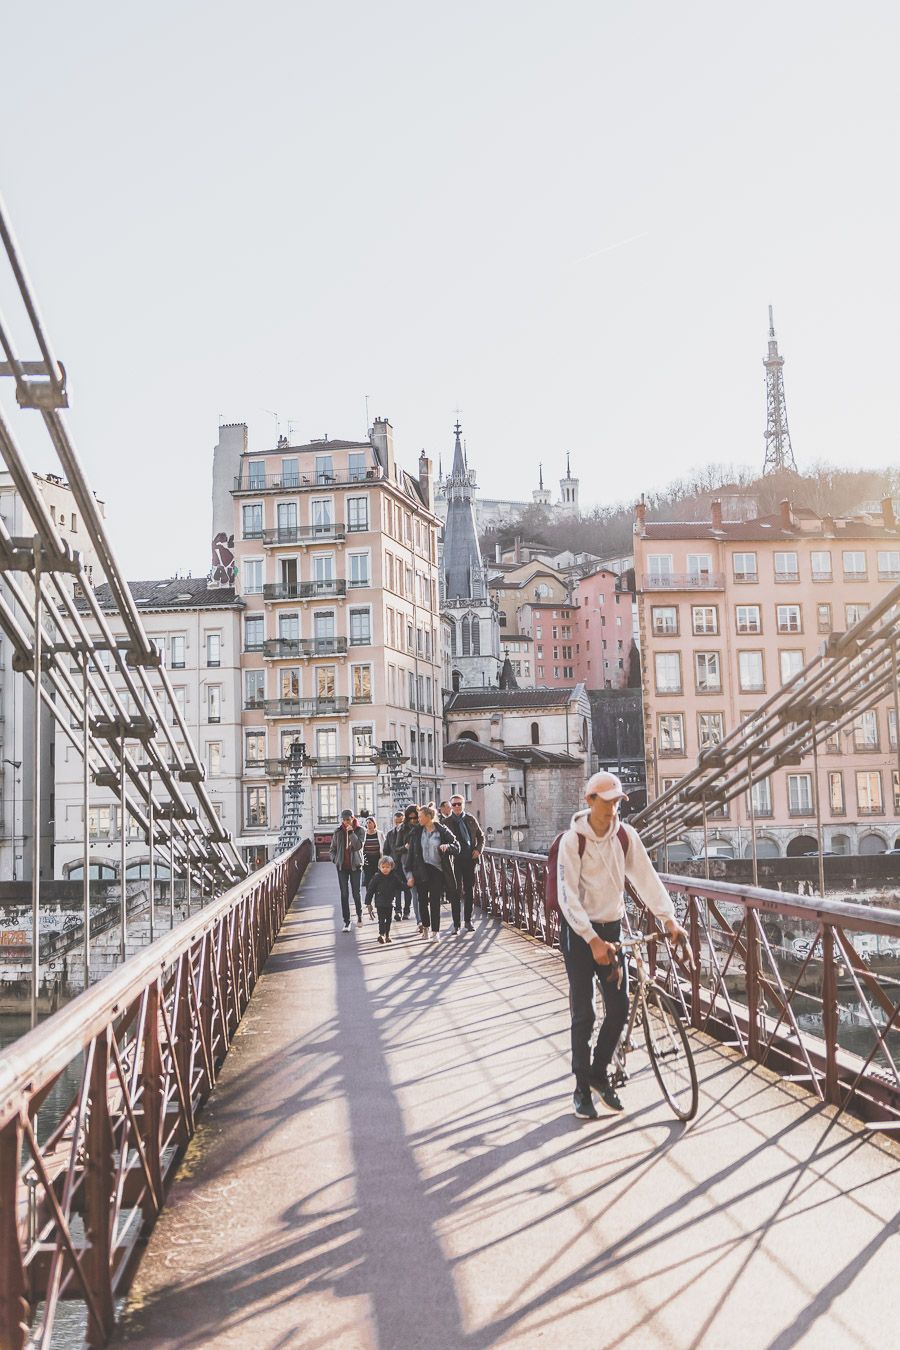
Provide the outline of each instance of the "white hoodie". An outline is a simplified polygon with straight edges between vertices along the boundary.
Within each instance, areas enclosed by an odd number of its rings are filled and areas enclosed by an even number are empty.
[[[557,890],[560,909],[569,926],[588,943],[596,934],[591,924],[614,922],[624,916],[624,892],[626,876],[639,897],[661,919],[675,918],[673,905],[635,829],[614,816],[606,834],[598,836],[588,821],[589,811],[583,810],[573,816],[570,828],[563,835],[558,852]],[[617,835],[620,823],[624,824],[628,839],[627,859]],[[579,857],[578,835],[585,839],[583,856]]]

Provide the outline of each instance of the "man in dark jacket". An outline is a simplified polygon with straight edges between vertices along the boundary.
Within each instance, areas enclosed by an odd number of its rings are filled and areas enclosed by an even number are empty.
[[[333,834],[330,849],[330,858],[337,868],[343,919],[343,931],[350,931],[350,917],[349,894],[352,890],[356,910],[358,927],[362,925],[362,909],[360,893],[360,885],[364,831],[360,826],[354,824],[353,812],[345,809],[342,813],[341,824]]]
[[[460,854],[455,860],[455,869],[459,891],[463,901],[463,915],[466,931],[473,932],[472,920],[474,897],[474,882],[476,866],[483,850],[485,839],[483,831],[476,817],[465,810],[465,798],[457,793],[450,798],[451,816],[444,823],[454,832],[460,844]],[[454,906],[451,899],[456,934],[460,932],[460,899],[458,895]]]

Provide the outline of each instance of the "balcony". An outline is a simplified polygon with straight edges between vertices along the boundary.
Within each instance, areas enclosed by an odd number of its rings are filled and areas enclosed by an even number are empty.
[[[351,763],[350,757],[344,756],[339,757],[313,756],[308,761],[311,766],[313,777],[350,777]]]
[[[265,601],[290,600],[298,600],[307,601],[311,599],[345,598],[347,586],[345,579],[329,579],[309,582],[283,582],[266,584],[263,588],[263,595]]]
[[[264,645],[264,656],[270,659],[290,659],[318,657],[333,657],[347,654],[348,638],[335,636],[325,638],[297,639],[282,638],[267,640]]]
[[[250,698],[246,698],[243,703],[243,710],[264,712],[265,700],[261,694],[259,697]]]
[[[646,591],[724,591],[724,574],[720,572],[704,572],[702,573],[671,573],[655,575],[644,574],[642,578],[642,589]]]
[[[343,524],[331,523],[326,525],[298,526],[290,526],[264,529],[260,536],[265,547],[276,547],[284,545],[304,545],[343,541],[346,536],[346,528]]]
[[[264,646],[264,642],[262,639],[258,640],[245,640],[242,651],[246,654],[258,654],[263,652]]]
[[[371,691],[367,692],[362,692],[354,693],[351,697],[351,702],[354,704],[371,704],[373,700]]]
[[[304,718],[324,716],[346,715],[349,710],[349,700],[345,697],[333,698],[285,698],[265,701],[264,707],[265,715],[272,718]]]
[[[788,809],[788,815],[792,818],[814,817],[815,811],[811,802],[806,804],[798,805],[789,804]]]
[[[884,815],[885,812],[883,804],[875,805],[858,805],[857,809],[858,815],[867,817]]]
[[[379,465],[360,470],[333,470],[329,472],[313,470],[288,474],[261,474],[249,476],[240,475],[234,479],[234,491],[242,495],[275,490],[287,491],[325,488],[377,481],[384,479],[384,471]]]

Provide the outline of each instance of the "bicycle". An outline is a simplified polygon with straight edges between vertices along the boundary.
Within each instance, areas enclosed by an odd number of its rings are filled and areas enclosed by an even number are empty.
[[[628,1078],[626,1067],[627,1055],[635,1049],[633,1034],[639,1015],[642,1022],[647,1051],[653,1071],[664,1097],[678,1119],[689,1122],[697,1113],[699,1096],[698,1081],[690,1042],[673,1000],[651,978],[647,972],[639,948],[658,939],[654,934],[644,934],[623,938],[615,944],[617,952],[632,953],[634,960],[634,985],[628,1019],[614,1054],[610,1078],[615,1086],[621,1086]]]

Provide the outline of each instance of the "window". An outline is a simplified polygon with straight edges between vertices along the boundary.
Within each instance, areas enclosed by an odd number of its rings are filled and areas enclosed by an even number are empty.
[[[170,667],[174,669],[185,668],[186,644],[186,638],[182,635],[172,635],[170,639]]]
[[[372,665],[354,665],[352,669],[352,698],[354,702],[368,703],[372,701]]]
[[[315,463],[315,471],[316,483],[331,483],[334,481],[333,460],[330,454],[322,454],[316,456]]]
[[[336,784],[318,784],[316,794],[317,816],[320,824],[337,824],[339,816],[338,807],[338,789]]]
[[[687,559],[688,576],[694,581],[708,580],[711,570],[711,555],[688,554]]]
[[[771,782],[767,777],[753,783],[751,793],[754,816],[759,817],[768,817],[772,816]]]
[[[349,612],[349,628],[351,645],[363,645],[371,642],[371,627],[370,612],[368,608],[351,608]]]
[[[334,527],[333,503],[331,498],[318,498],[312,500],[312,519],[313,535],[320,534],[330,535]]]
[[[186,711],[186,689],[182,686],[174,686],[173,691],[174,706],[172,720],[172,725],[177,725],[178,719],[176,715],[175,709],[183,721]]]
[[[295,458],[283,458],[281,464],[281,483],[283,487],[290,488],[299,486],[300,481],[299,468],[299,460]]]
[[[816,609],[817,621],[817,630],[819,634],[829,634],[832,630],[832,608],[829,602],[817,603]]]
[[[761,633],[761,611],[759,605],[738,605],[736,609],[736,633],[750,633],[757,634]]]
[[[256,539],[262,537],[263,527],[263,510],[261,502],[256,504],[244,504],[242,508],[242,533],[244,539]]]
[[[312,555],[312,579],[316,586],[326,591],[330,591],[334,578],[334,554],[317,553]]]
[[[279,613],[278,618],[278,635],[279,639],[294,641],[299,639],[299,617],[297,614],[285,613]]]
[[[900,550],[878,550],[877,557],[878,580],[900,580]]]
[[[893,809],[895,813],[900,813],[900,770],[892,770],[893,800]]]
[[[739,685],[742,692],[764,692],[765,688],[763,653],[759,651],[743,651],[738,653]]]
[[[847,628],[851,628],[861,620],[868,612],[870,607],[868,603],[845,604],[845,620]]]
[[[354,787],[354,810],[358,817],[364,814],[373,815],[375,811],[375,787],[373,782],[355,782]]]
[[[813,809],[811,776],[807,773],[792,773],[787,775],[788,801],[789,815],[804,815],[811,814]]]
[[[830,581],[832,577],[832,561],[830,551],[812,551],[810,556],[812,581]]]
[[[676,714],[658,714],[658,746],[660,755],[684,755],[684,738],[683,717],[681,713]]]
[[[724,734],[724,717],[722,713],[699,713],[698,718],[698,745],[700,750],[708,749],[720,743]]]
[[[411,671],[407,672],[408,683],[407,687],[408,691],[408,706],[410,710],[416,710],[416,685],[415,674]]]
[[[798,557],[796,551],[776,551],[774,555],[774,578],[776,582],[795,582],[799,580]]]
[[[264,828],[268,826],[268,795],[267,788],[258,786],[246,787],[246,805],[245,822],[246,828]]]
[[[368,497],[349,497],[347,501],[347,510],[348,514],[347,523],[348,530],[354,532],[360,532],[369,530]]]
[[[251,461],[248,465],[248,485],[250,489],[261,489],[265,487],[266,479],[266,468],[265,461]]]
[[[877,716],[876,710],[869,710],[858,715],[853,724],[854,748],[858,751],[877,751],[879,747],[879,738]]]
[[[732,560],[734,581],[740,583],[749,583],[758,581],[757,553],[753,552],[740,552],[733,554]]]
[[[220,685],[211,685],[207,687],[207,721],[210,723],[217,723],[221,722],[222,691]]]
[[[247,616],[244,621],[244,652],[262,652],[264,644],[264,618],[260,616]]]
[[[316,755],[320,769],[325,765],[331,767],[338,756],[338,743],[337,730],[333,728],[319,728],[316,732]]]
[[[369,553],[350,553],[349,558],[349,586],[354,587],[364,587],[369,585]]]
[[[210,777],[217,777],[221,775],[222,769],[222,744],[219,742],[209,742],[207,748],[207,761],[208,773]]]
[[[373,753],[373,730],[371,726],[361,726],[353,729],[352,736],[352,754],[354,762],[367,764],[371,763],[371,757]]]
[[[715,607],[699,606],[692,606],[692,626],[694,635],[714,635],[718,633],[718,611]]]
[[[332,700],[336,695],[336,668],[332,666],[318,666],[315,671],[316,687],[316,697],[321,700]]]
[[[351,452],[348,456],[348,474],[350,481],[359,481],[365,478],[366,472],[366,459],[365,452]]]
[[[776,606],[777,624],[777,632],[782,633],[798,633],[802,631],[800,605],[780,605]]]
[[[848,581],[858,581],[867,579],[867,566],[866,555],[864,551],[843,550],[842,556],[844,579]]]
[[[298,668],[282,667],[278,671],[278,688],[279,698],[283,700],[292,700],[299,698],[300,688],[300,677]]]
[[[266,755],[266,733],[259,731],[245,732],[245,768],[257,768],[263,765]]]
[[[207,667],[217,667],[221,666],[221,635],[217,633],[207,633],[206,638],[206,661]]]
[[[244,673],[244,706],[248,709],[261,706],[264,700],[264,670],[249,670]]]
[[[897,750],[897,715],[895,709],[888,710],[888,730],[889,746],[891,750]]]
[[[672,564],[672,555],[666,554],[664,555],[648,555],[647,560],[651,587],[656,586],[664,587],[671,584]]]
[[[696,652],[694,658],[696,691],[700,693],[719,692],[721,688],[720,657],[718,652]]]
[[[540,726],[538,722],[533,721],[530,726],[530,737],[532,745],[540,745]]]
[[[263,560],[254,559],[243,561],[241,570],[243,594],[261,594],[263,590]]]
[[[680,653],[676,652],[658,653],[654,657],[655,662],[656,684],[657,693],[680,693],[682,689],[681,664]]]
[[[779,656],[781,685],[784,685],[803,669],[804,663],[804,653],[799,650],[781,650]]]
[[[89,835],[93,838],[113,837],[116,832],[116,808],[110,804],[102,806],[91,806],[88,811]]]
[[[856,780],[857,808],[859,814],[880,814],[883,810],[882,787],[880,771],[856,771]]]
[[[841,771],[829,771],[828,776],[828,794],[830,811],[832,815],[845,815],[845,804],[843,778]]]

